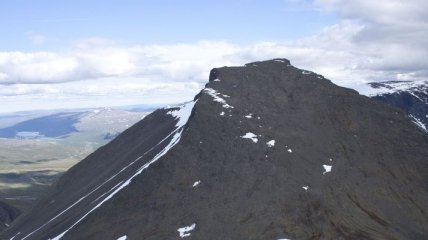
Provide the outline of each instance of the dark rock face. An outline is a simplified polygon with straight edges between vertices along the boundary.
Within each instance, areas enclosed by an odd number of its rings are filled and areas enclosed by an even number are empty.
[[[295,68],[285,58],[248,64],[244,67],[227,67],[214,69],[210,75],[210,81],[198,96],[188,121],[184,126],[181,118],[172,118],[167,109],[158,110],[74,167],[62,177],[50,196],[40,203],[38,207],[3,234],[1,238],[30,239],[48,239],[59,235],[64,239],[116,239],[125,235],[130,239],[177,239],[181,237],[194,239],[428,239],[428,138],[404,112],[363,96],[352,90],[339,87],[319,75]],[[112,197],[108,198],[130,176],[160,153],[165,153]],[[136,165],[121,171],[126,165],[142,156]],[[118,177],[99,188],[97,186],[119,173]],[[181,133],[178,143],[174,130]],[[99,203],[104,203],[86,216]],[[162,152],[166,146],[170,151]]]
[[[371,83],[370,84],[371,87],[379,89],[387,89],[392,90],[392,92],[384,93],[373,96],[376,99],[384,102],[388,104],[402,109],[414,118],[415,122],[424,127],[428,130],[428,82],[422,82],[416,83],[412,82],[388,81],[389,82]]]
[[[6,229],[11,223],[13,221],[21,214],[21,211],[14,207],[5,203],[1,202],[0,203],[0,231],[2,231]]]

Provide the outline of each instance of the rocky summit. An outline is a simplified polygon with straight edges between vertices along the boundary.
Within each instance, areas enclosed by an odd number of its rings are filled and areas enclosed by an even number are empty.
[[[287,59],[276,59],[268,61],[251,63],[240,67],[213,68],[205,88],[190,102],[174,107],[157,110],[79,163],[62,176],[49,195],[45,198],[28,214],[21,217],[1,235],[1,239],[157,239],[293,239],[428,239],[428,135],[412,122],[411,118],[403,111],[334,84],[320,75],[293,67]]]

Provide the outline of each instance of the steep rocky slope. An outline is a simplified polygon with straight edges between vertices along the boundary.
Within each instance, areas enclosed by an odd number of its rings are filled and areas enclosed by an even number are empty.
[[[269,61],[252,63],[242,67],[225,67],[212,70],[207,86],[193,101],[176,108],[157,110],[78,164],[66,173],[48,196],[29,214],[21,218],[0,237],[6,239],[177,239],[181,238],[198,239],[428,239],[428,137],[404,112],[359,94],[352,90],[339,87],[317,74],[295,68],[284,58]]]
[[[21,214],[21,211],[14,207],[8,204],[1,202],[0,203],[0,230],[3,230],[7,228],[11,223],[13,221]]]

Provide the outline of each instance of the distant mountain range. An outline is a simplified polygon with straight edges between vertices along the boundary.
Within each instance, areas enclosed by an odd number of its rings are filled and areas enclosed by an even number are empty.
[[[116,137],[123,131],[142,119],[149,112],[138,112],[121,109],[105,108],[97,108],[95,109],[80,109],[62,112],[48,111],[38,111],[0,115],[0,165],[0,201],[6,205],[14,207],[25,213],[49,190],[49,186],[57,180],[62,173],[94,151]],[[8,225],[13,218],[6,216],[2,218],[0,213],[0,222]],[[4,214],[10,208],[4,208]],[[12,214],[9,216],[17,216]]]
[[[103,132],[112,134],[113,133],[121,132],[137,121],[148,112],[137,112],[118,109],[106,108],[97,108],[99,109],[84,110],[69,112],[60,112],[37,117],[18,122],[8,127],[0,128],[0,138],[16,138],[25,139],[48,138],[57,138],[66,137],[70,134],[76,132]],[[0,123],[2,119],[0,115]],[[12,117],[8,116],[9,120]]]
[[[250,63],[239,67],[214,68],[205,87],[192,101],[169,108],[158,109],[74,166],[63,175],[51,190],[29,213],[13,222],[11,226],[0,235],[0,239],[121,239],[293,239],[428,239],[428,134],[413,122],[417,116],[377,100],[362,96],[355,91],[337,86],[319,74],[296,68],[286,59],[275,59],[268,61]],[[396,96],[397,102],[404,101],[400,96]]]
[[[77,130],[74,126],[79,120],[83,113],[57,113],[51,115],[40,117],[22,122],[10,127],[0,129],[0,137],[5,138],[36,138],[47,137],[54,138],[64,136],[73,132],[77,132]]]
[[[398,107],[403,110],[413,118],[413,121],[425,131],[427,132],[428,126],[428,81],[389,81],[385,82],[374,82],[368,84],[374,89],[368,95],[371,97],[384,102],[392,106]]]

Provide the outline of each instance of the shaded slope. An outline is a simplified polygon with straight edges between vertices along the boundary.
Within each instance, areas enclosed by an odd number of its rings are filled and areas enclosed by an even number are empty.
[[[116,239],[125,235],[130,239],[178,239],[181,235],[193,239],[423,239],[428,237],[428,161],[428,138],[404,113],[360,95],[352,90],[338,87],[318,75],[292,67],[286,59],[248,64],[244,67],[234,67],[213,69],[206,89],[197,96],[198,100],[179,143],[160,159],[135,178],[129,185],[67,232],[62,239]],[[19,231],[29,232],[57,212],[62,210],[96,185],[87,184],[88,179],[110,176],[129,160],[143,153],[147,145],[152,146],[173,130],[175,122],[170,118],[165,122],[153,118],[165,116],[165,110],[150,115],[75,167],[63,177],[51,197],[61,196],[62,202],[55,205],[56,211],[44,206],[50,199],[41,204],[41,209],[24,218],[3,236],[13,236]],[[43,228],[27,239],[36,239],[53,237],[69,228],[76,218],[86,212],[77,210],[66,214],[63,219],[48,228]],[[163,133],[147,133],[157,126]],[[252,140],[241,137],[253,135]],[[129,157],[123,153],[133,153]]]
[[[74,224],[83,216],[108,199],[109,195],[128,183],[129,179],[141,169],[175,139],[175,133],[179,133],[184,129],[176,127],[177,121],[173,108],[157,110],[126,131],[108,145],[102,147],[66,172],[57,183],[49,196],[39,202],[35,208],[28,214],[17,220],[12,228],[3,233],[2,238],[27,239],[45,239],[58,235]]]
[[[21,211],[14,207],[5,203],[1,202],[0,203],[0,230],[3,230],[7,228],[11,223],[13,221],[21,214]]]

